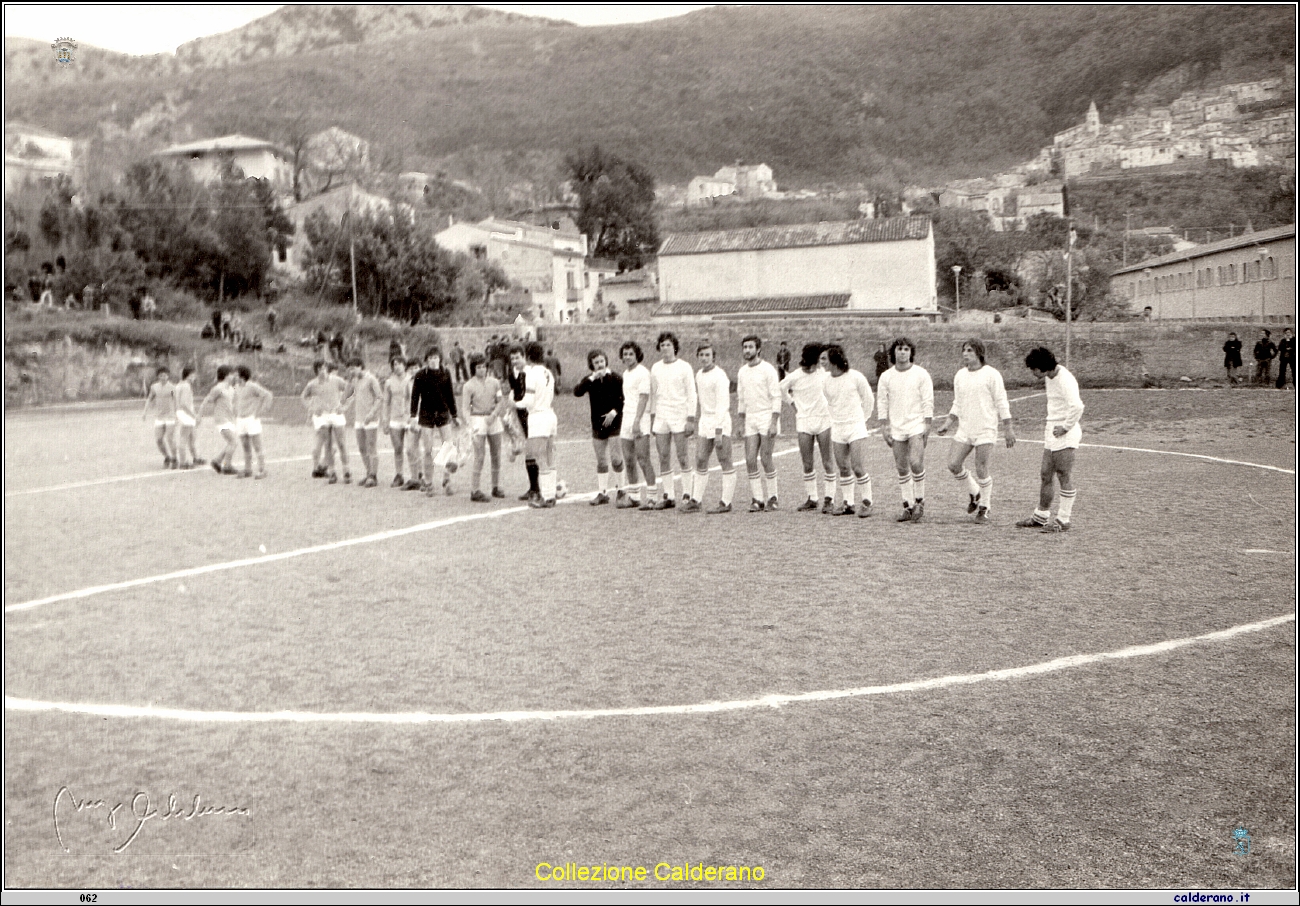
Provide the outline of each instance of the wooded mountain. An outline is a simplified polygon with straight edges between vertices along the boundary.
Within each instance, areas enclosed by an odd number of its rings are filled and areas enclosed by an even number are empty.
[[[412,169],[489,153],[561,156],[593,142],[648,167],[660,181],[680,183],[739,159],[770,164],[783,187],[870,179],[923,180],[987,173],[1033,155],[1055,132],[1080,122],[1093,99],[1107,122],[1140,100],[1165,102],[1188,88],[1281,74],[1295,58],[1295,8],[1290,5],[1255,6],[767,6],[714,8],[659,22],[594,28],[559,27],[554,22],[458,7],[288,7],[234,32],[192,42],[174,56],[131,58],[92,49],[87,34],[75,65],[59,68],[46,44],[5,39],[6,115],[76,137],[90,137],[105,120],[123,127],[165,102],[195,137],[237,131],[273,137],[295,118],[321,126],[336,124],[399,156]]]

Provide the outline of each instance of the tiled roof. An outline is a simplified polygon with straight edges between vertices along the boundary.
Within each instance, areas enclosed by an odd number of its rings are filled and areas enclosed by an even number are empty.
[[[924,240],[930,233],[930,219],[924,216],[902,216],[884,219],[863,219],[846,222],[829,222],[683,234],[670,234],[659,251],[661,256],[706,253],[808,247],[874,242],[908,240]]]
[[[653,316],[683,316],[761,312],[809,311],[822,310],[847,309],[850,298],[849,293],[771,297],[730,300],[714,300],[665,303],[654,310]]]
[[[1185,250],[1146,260],[1134,265],[1113,272],[1112,276],[1141,271],[1145,269],[1189,260],[1220,252],[1246,247],[1278,239],[1294,238],[1296,228],[1295,224],[1247,233],[1237,237],[1201,245]]]

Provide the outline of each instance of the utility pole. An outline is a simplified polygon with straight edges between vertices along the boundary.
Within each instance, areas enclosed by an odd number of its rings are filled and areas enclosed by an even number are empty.
[[[1128,244],[1131,221],[1131,212],[1126,212],[1126,227],[1124,235],[1123,250],[1123,262],[1122,266],[1127,267]]]
[[[1066,254],[1067,273],[1066,286],[1066,323],[1065,346],[1065,365],[1068,370],[1070,365],[1072,323],[1072,251],[1076,236],[1072,223],[1069,221],[1069,229]]]
[[[355,242],[351,219],[349,216],[348,222],[350,245],[351,278],[354,309],[354,315],[359,311],[356,280],[355,261]]]

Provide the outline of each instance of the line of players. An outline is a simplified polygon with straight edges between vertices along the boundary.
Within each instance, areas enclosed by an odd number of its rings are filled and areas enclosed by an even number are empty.
[[[190,469],[205,463],[197,454],[195,435],[201,413],[211,409],[217,429],[225,444],[223,450],[210,464],[220,474],[265,479],[266,473],[262,439],[261,415],[268,410],[273,400],[272,393],[252,379],[251,370],[246,366],[221,365],[217,370],[217,382],[196,408],[191,380],[195,370],[194,366],[183,366],[179,383],[172,384],[169,368],[159,367],[146,397],[142,419],[147,418],[150,408],[155,408],[154,430],[155,441],[164,458],[164,469]],[[235,450],[241,442],[244,450],[244,468],[241,473],[234,468]],[[257,469],[252,469],[255,457]]]
[[[1017,443],[1002,375],[985,361],[985,346],[976,338],[962,344],[963,367],[954,377],[954,400],[950,414],[934,425],[932,378],[916,361],[916,343],[902,336],[888,350],[892,367],[880,376],[877,396],[838,344],[804,346],[799,367],[780,381],[775,368],[762,359],[762,339],[752,335],[741,340],[743,361],[736,375],[737,410],[751,499],[748,512],[773,511],[780,505],[773,451],[783,401],[794,408],[806,499],[795,509],[867,518],[875,512],[872,479],[865,466],[869,423],[875,410],[882,437],[893,453],[902,501],[898,522],[920,522],[926,494],[925,451],[930,432],[954,437],[948,469],[967,491],[967,511],[978,525],[988,524],[993,492],[989,461],[1000,426],[1008,448]],[[679,508],[682,513],[701,512],[708,485],[710,459],[716,459],[723,478],[720,499],[708,514],[731,513],[736,481],[729,378],[716,363],[714,347],[707,341],[697,347],[698,373],[679,357],[680,343],[672,332],[663,332],[656,342],[661,358],[647,370],[641,348],[634,342],[624,343],[619,352],[625,371],[614,375],[602,350],[588,353],[589,374],[574,389],[575,396],[589,395],[598,492],[591,505],[608,504],[612,470],[615,507],[654,510]],[[1074,500],[1073,461],[1081,436],[1082,403],[1075,378],[1041,346],[1026,356],[1026,366],[1045,383],[1049,403],[1038,509],[1016,525],[1055,533],[1069,530]],[[694,469],[688,466],[687,440],[696,435]],[[1056,515],[1050,512],[1057,484],[1061,490]],[[626,463],[626,487],[618,478]],[[683,480],[689,475],[689,490],[683,494]],[[974,471],[966,466],[974,452]],[[630,494],[639,486],[639,502]]]
[[[459,402],[450,372],[444,367],[440,348],[429,348],[423,360],[391,358],[389,375],[382,384],[359,357],[348,362],[346,380],[332,362],[315,362],[316,375],[301,394],[316,432],[312,476],[338,482],[333,456],[337,449],[345,483],[351,482],[346,443],[346,409],[353,406],[358,448],[366,474],[360,486],[377,487],[378,458],[377,441],[381,425],[387,426],[393,450],[396,471],[390,487],[435,495],[434,474],[441,470],[440,488],[445,495],[453,494],[452,478],[462,457],[461,446],[467,436],[474,452],[471,500],[479,503],[506,496],[500,484],[503,437],[510,442],[512,460],[523,450],[530,479],[530,491],[520,498],[537,507],[553,506],[564,490],[553,466],[557,421],[553,408],[555,386],[553,374],[543,365],[544,351],[540,344],[511,348],[507,387],[490,371],[482,354],[470,356],[470,378],[462,385]],[[483,465],[491,457],[491,497],[480,489]]]
[[[760,337],[745,336],[735,387],[753,513],[780,508],[773,454],[783,401],[795,410],[805,498],[796,510],[868,517],[874,513],[872,479],[866,468],[866,445],[874,410],[885,442],[893,451],[903,508],[897,522],[921,521],[926,495],[925,450],[930,433],[954,435],[949,470],[968,492],[967,510],[977,524],[988,524],[993,487],[989,464],[1000,426],[1008,448],[1017,443],[1002,376],[985,362],[985,346],[976,338],[964,342],[951,412],[935,427],[931,375],[916,362],[916,343],[902,336],[888,350],[892,367],[879,376],[878,397],[839,345],[806,344],[798,368],[781,380],[763,357]],[[302,395],[316,432],[312,475],[335,483],[334,450],[338,450],[345,484],[351,481],[346,444],[346,408],[354,405],[358,449],[366,472],[361,487],[377,486],[379,428],[387,424],[397,469],[391,487],[434,494],[434,470],[442,469],[441,490],[450,496],[463,428],[473,447],[472,501],[501,498],[502,437],[510,440],[512,461],[523,447],[531,487],[520,499],[535,507],[551,507],[564,492],[554,469],[555,385],[540,343],[511,348],[505,388],[481,355],[472,355],[460,405],[438,347],[429,348],[423,362],[392,358],[390,375],[382,384],[359,357],[348,363],[346,380],[333,363],[320,361]],[[616,508],[701,512],[713,458],[722,472],[721,496],[709,514],[731,513],[736,481],[732,455],[731,383],[707,340],[697,348],[698,373],[681,357],[679,339],[667,330],[656,340],[661,359],[646,369],[642,348],[632,340],[619,347],[624,374],[613,373],[602,350],[588,353],[589,374],[573,389],[576,396],[588,396],[597,473],[595,505],[610,504],[611,477]],[[156,405],[155,436],[167,468],[190,468],[199,463],[193,439],[200,412],[210,405],[226,447],[212,465],[219,473],[232,474],[237,438],[246,450],[243,476],[265,477],[260,418],[272,401],[271,393],[252,380],[248,367],[220,366],[215,387],[195,410],[188,365],[176,386],[161,367],[144,406]],[[1076,493],[1072,476],[1083,408],[1075,378],[1040,346],[1026,356],[1026,366],[1044,382],[1049,403],[1038,508],[1017,526],[1068,532]],[[483,465],[491,458],[491,498],[480,489]],[[688,438],[697,436],[694,467],[688,465]],[[1059,501],[1054,517],[1051,508],[1059,485]],[[965,464],[975,454],[973,473]]]

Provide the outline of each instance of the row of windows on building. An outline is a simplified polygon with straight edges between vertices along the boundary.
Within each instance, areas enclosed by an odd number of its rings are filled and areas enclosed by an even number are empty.
[[[1278,279],[1278,269],[1276,260],[1270,257],[1245,261],[1239,266],[1235,263],[1143,279],[1129,284],[1129,298],[1189,290],[1193,287],[1197,289]]]

